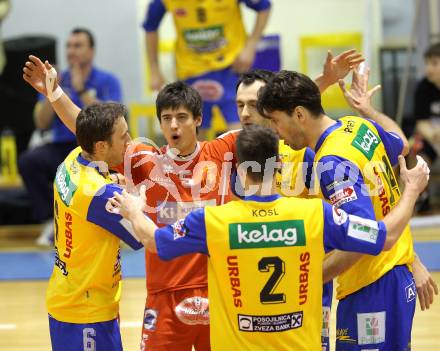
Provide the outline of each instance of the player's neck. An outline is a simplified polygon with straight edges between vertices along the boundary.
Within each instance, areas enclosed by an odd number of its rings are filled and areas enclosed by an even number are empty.
[[[245,192],[245,194],[252,194],[257,196],[261,196],[261,197],[273,195],[277,193],[275,176],[271,181],[254,181],[250,179],[247,179],[246,184],[244,188]],[[257,189],[256,191],[254,190]]]
[[[331,126],[335,124],[336,122],[332,119],[326,115],[322,115],[317,119],[312,119],[311,121],[311,125],[309,129],[309,135],[308,146],[313,150],[315,150],[316,145],[319,139],[324,132],[326,130]]]

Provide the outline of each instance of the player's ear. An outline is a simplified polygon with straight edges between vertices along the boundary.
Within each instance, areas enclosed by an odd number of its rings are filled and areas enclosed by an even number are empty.
[[[302,106],[296,106],[293,112],[293,117],[297,119],[300,122],[304,122],[305,119],[307,114],[307,110]]]
[[[99,154],[107,150],[108,146],[109,146],[107,141],[97,141],[94,146],[94,155]]]
[[[202,122],[202,116],[198,116],[194,117],[195,122],[197,127],[201,127],[200,126]]]

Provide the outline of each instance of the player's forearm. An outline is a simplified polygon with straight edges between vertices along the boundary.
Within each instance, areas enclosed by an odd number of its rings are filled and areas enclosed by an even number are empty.
[[[155,232],[157,227],[152,221],[147,219],[141,211],[137,211],[137,212],[130,215],[128,219],[132,224],[134,230],[136,234],[146,249],[152,252],[157,252],[155,240]]]
[[[151,72],[159,72],[160,68],[158,59],[158,55],[159,35],[157,31],[155,32],[147,32],[146,35],[146,45],[148,61],[150,68]]]
[[[37,129],[43,130],[47,129],[51,126],[52,120],[53,122],[54,111],[49,101],[47,99],[43,101],[39,101],[35,106],[33,115],[34,117],[34,122]]]
[[[396,207],[383,219],[383,223],[384,223],[387,229],[387,234],[383,250],[390,250],[403,232],[411,217],[413,213],[414,207],[419,194],[417,190],[410,188],[406,188],[401,197]]]
[[[319,76],[314,79],[314,82],[318,87],[321,94],[324,93],[324,92],[331,84],[328,83],[328,81],[323,73],[322,72]]]
[[[68,96],[64,93],[57,101],[51,103],[54,110],[68,129],[69,128],[75,135],[76,131],[76,119],[81,110],[79,107],[74,104]]]
[[[396,122],[389,117],[383,113],[376,110],[371,106],[371,107],[357,111],[363,116],[371,119],[380,125],[385,131],[394,133],[398,135],[402,140],[403,144],[403,148],[402,153],[405,157],[409,151],[409,146],[408,141],[406,137],[401,129]]]
[[[249,46],[249,45],[255,48],[257,45],[261,37],[268,22],[268,21],[270,14],[270,9],[266,9],[268,10],[259,11],[257,14],[255,24],[251,34],[248,37],[246,45]]]
[[[331,254],[325,257],[323,265],[323,283],[325,284],[344,272],[348,269],[359,260],[363,256],[360,253],[348,252],[338,250],[334,250]]]

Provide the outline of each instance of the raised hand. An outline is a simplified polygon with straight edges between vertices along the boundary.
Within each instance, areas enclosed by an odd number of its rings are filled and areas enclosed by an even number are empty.
[[[407,189],[418,193],[419,195],[425,189],[428,183],[430,170],[425,160],[421,156],[417,155],[417,163],[415,167],[411,169],[407,169],[404,157],[401,155],[399,155],[400,176],[405,186],[405,192]]]
[[[35,90],[44,95],[47,96],[46,82],[46,78],[49,71],[53,68],[51,64],[46,60],[44,64],[37,56],[30,55],[24,66],[23,71],[23,79],[32,86]],[[58,83],[55,78],[53,92],[58,87]]]
[[[124,189],[121,194],[114,192],[114,196],[110,201],[113,207],[118,209],[118,211],[112,211],[115,212],[119,212],[120,215],[127,219],[129,219],[138,213],[143,211],[146,205],[146,189],[145,185],[142,185],[139,190],[139,195],[130,194]]]
[[[331,51],[332,50],[328,50],[326,61],[324,65],[323,72],[323,76],[325,80],[329,86],[337,82],[341,79],[345,78],[350,71],[356,67],[365,60],[361,53],[356,52],[355,48],[344,52],[334,57]]]
[[[357,67],[353,69],[352,78],[352,83],[349,90],[347,90],[345,84],[344,80],[340,79],[338,82],[346,100],[350,107],[357,111],[364,116],[370,116],[374,109],[371,103],[371,100],[375,93],[381,89],[381,85],[375,85],[372,89],[368,90],[368,83],[370,71],[367,67],[364,74],[360,73],[359,67]]]

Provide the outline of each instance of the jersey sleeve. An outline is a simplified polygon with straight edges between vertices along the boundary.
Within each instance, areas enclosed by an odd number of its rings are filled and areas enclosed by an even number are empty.
[[[403,141],[400,136],[395,133],[385,131],[380,125],[373,121],[369,120],[376,128],[383,143],[388,157],[393,167],[398,164],[398,156],[402,153],[403,149]]]
[[[258,1],[252,0],[240,0],[240,1],[245,3],[247,7],[252,9],[258,12],[261,11],[263,11],[269,9],[271,6],[271,2],[268,0],[256,0]]]
[[[136,236],[132,227],[129,221],[125,219],[120,215],[109,211],[107,204],[110,198],[112,198],[115,191],[119,193],[122,193],[122,188],[114,184],[108,184],[99,189],[97,193],[93,197],[92,201],[90,202],[87,214],[87,219],[88,221],[97,225],[108,231],[119,238],[132,248],[137,250],[143,247],[142,243],[140,241]]]
[[[205,154],[208,158],[212,160],[216,160],[219,162],[228,161],[232,161],[235,166],[236,154],[236,140],[239,132],[238,130],[234,130],[225,133],[213,140],[208,142],[207,145],[209,152]],[[229,156],[231,157],[224,157]]]
[[[376,218],[370,196],[365,185],[363,177],[358,167],[353,163],[341,157],[335,156],[324,156],[316,166],[318,169],[318,175],[322,192],[325,198],[333,205],[344,210],[348,213],[369,219],[374,219]]]
[[[343,210],[327,203],[323,202],[324,210],[324,245],[326,249],[337,249],[347,251],[351,251],[373,255],[377,255],[382,251],[386,237],[386,228],[383,222],[379,222],[354,215],[348,214]]]
[[[183,219],[178,221],[173,224],[157,229],[155,233],[155,240],[158,254],[161,259],[168,260],[191,253],[200,253],[208,255],[208,251],[206,239],[206,230],[204,213],[204,209],[198,209],[191,212]]]
[[[166,9],[162,1],[163,0],[151,0],[148,7],[145,19],[142,26],[146,32],[153,32],[157,31],[162,20],[166,12]]]

